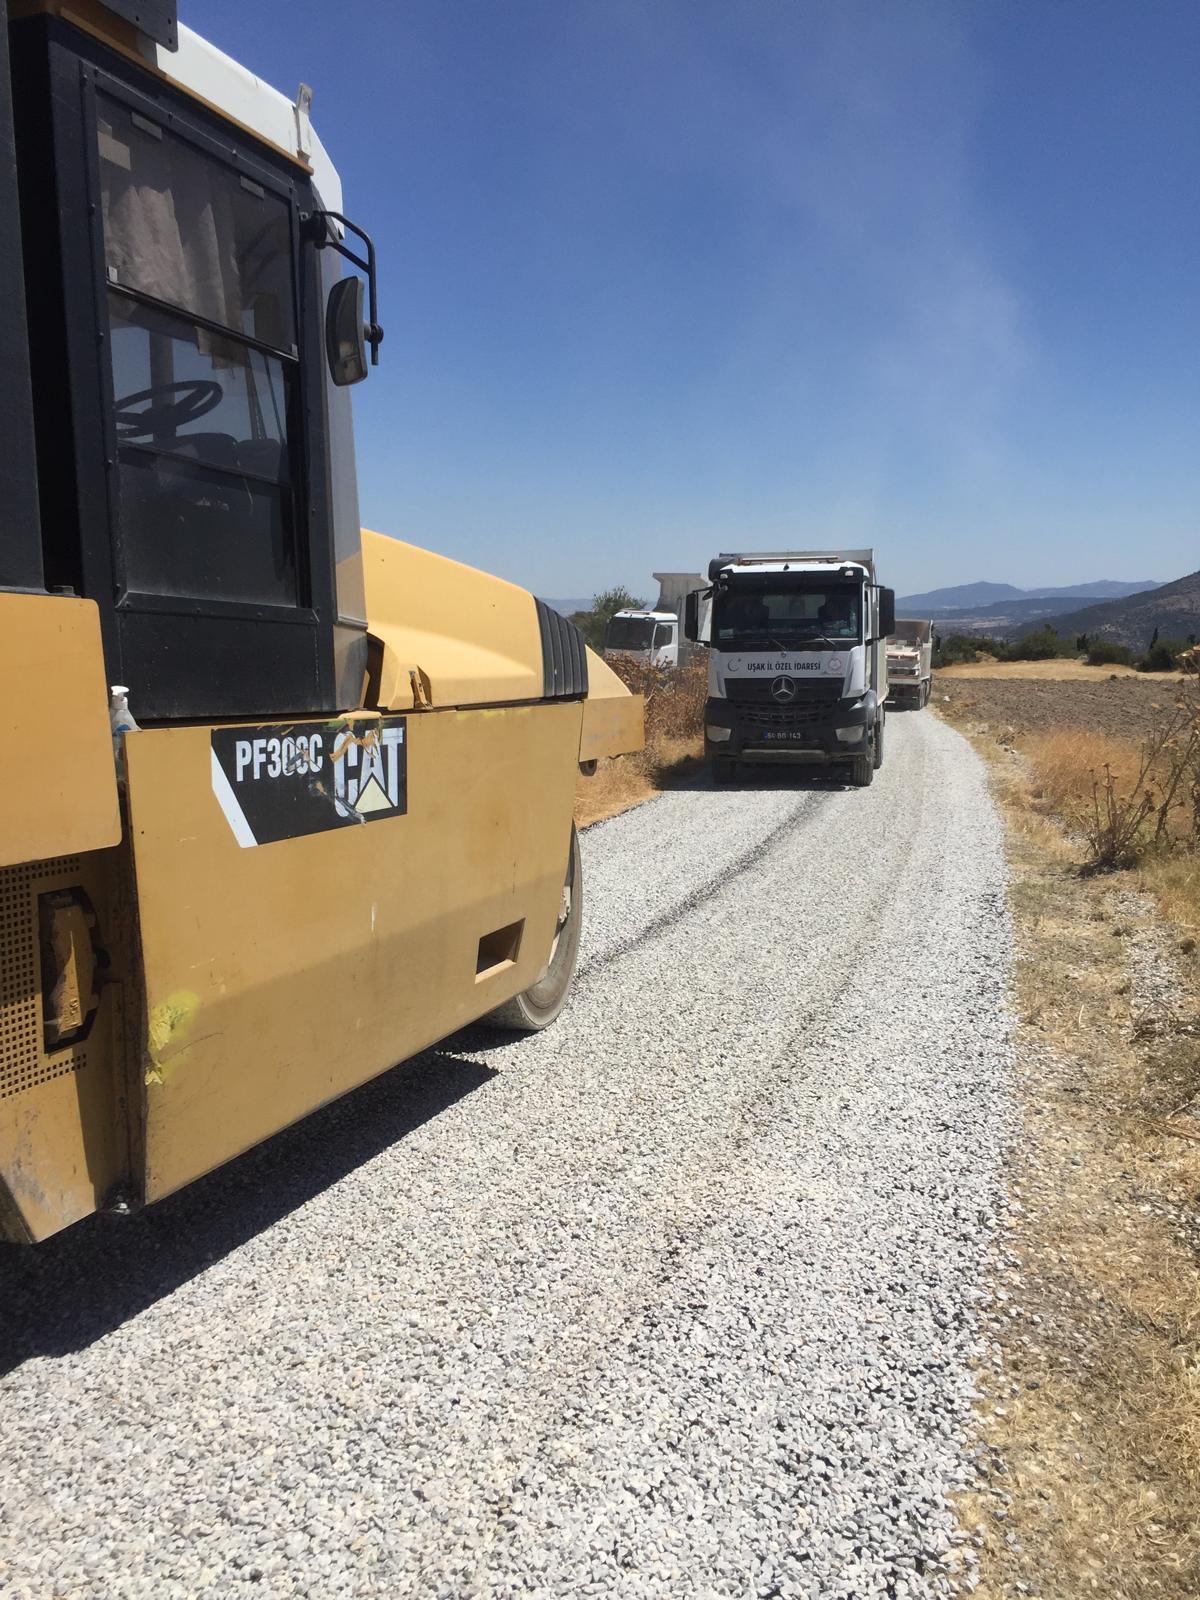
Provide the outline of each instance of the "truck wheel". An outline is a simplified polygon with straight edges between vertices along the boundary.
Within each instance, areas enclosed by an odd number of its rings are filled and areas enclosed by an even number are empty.
[[[919,706],[924,707],[928,703],[931,692],[931,684],[930,680],[925,680],[922,685],[919,701]]]
[[[872,737],[872,747],[863,754],[852,758],[849,764],[849,781],[852,786],[867,787],[872,783],[876,764],[874,749],[875,741]]]
[[[725,785],[733,782],[736,774],[736,761],[727,757],[714,757],[710,763],[714,785]]]
[[[581,857],[577,833],[573,824],[567,873],[562,892],[561,911],[547,965],[541,976],[528,988],[480,1019],[487,1026],[500,1029],[533,1032],[545,1028],[556,1019],[565,1004],[574,974],[582,926],[583,896]]]
[[[875,726],[873,741],[872,761],[874,770],[878,770],[882,766],[884,751],[884,717],[882,713]]]

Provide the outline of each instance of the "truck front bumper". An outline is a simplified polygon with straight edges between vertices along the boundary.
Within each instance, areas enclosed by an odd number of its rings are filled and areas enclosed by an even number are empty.
[[[874,693],[819,705],[798,704],[788,707],[708,698],[705,711],[705,749],[707,757],[769,762],[784,761],[825,765],[847,761],[864,751],[879,709]]]

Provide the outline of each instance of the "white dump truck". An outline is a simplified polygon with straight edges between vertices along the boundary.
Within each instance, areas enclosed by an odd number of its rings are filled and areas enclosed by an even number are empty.
[[[931,692],[933,637],[934,621],[927,619],[896,619],[894,630],[887,642],[887,664],[889,684],[889,705],[919,709],[927,703]]]
[[[680,619],[683,615],[688,594],[704,587],[705,580],[701,573],[681,572],[655,572],[653,576],[659,587],[658,599],[653,609],[626,609],[615,613],[606,627],[603,651],[604,657],[625,656],[659,668],[669,668],[685,665],[696,657],[702,646],[681,636]]]
[[[657,668],[676,667],[679,663],[679,614],[661,610],[624,609],[615,613],[606,626],[602,653],[606,659],[621,657],[637,660]]]
[[[710,601],[708,694],[705,715],[705,748],[716,783],[733,779],[737,762],[796,762],[825,767],[846,766],[851,784],[867,786],[883,759],[884,709],[888,691],[886,640],[894,628],[894,592],[877,584],[873,550],[721,553],[709,566],[710,588],[688,594],[685,612],[685,635],[694,642],[701,638],[703,604]]]

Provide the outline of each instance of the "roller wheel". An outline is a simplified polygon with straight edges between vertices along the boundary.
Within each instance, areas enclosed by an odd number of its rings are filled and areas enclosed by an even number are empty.
[[[542,1030],[556,1019],[565,1004],[574,975],[582,925],[583,905],[582,867],[577,833],[573,825],[569,858],[560,906],[560,913],[546,968],[532,985],[482,1018],[484,1025],[500,1029],[530,1032]]]

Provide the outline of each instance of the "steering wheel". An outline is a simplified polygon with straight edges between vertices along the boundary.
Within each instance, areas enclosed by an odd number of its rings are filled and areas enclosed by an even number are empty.
[[[119,437],[133,438],[173,431],[204,416],[219,405],[224,396],[223,386],[214,380],[187,380],[158,385],[123,397],[115,402],[114,417]],[[143,410],[132,409],[149,401]]]

